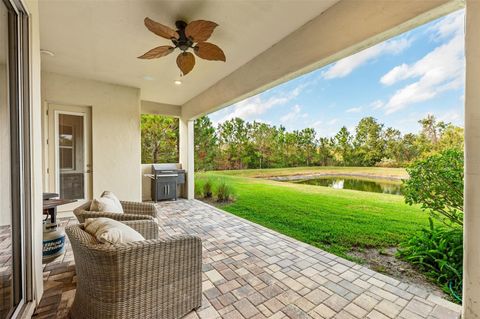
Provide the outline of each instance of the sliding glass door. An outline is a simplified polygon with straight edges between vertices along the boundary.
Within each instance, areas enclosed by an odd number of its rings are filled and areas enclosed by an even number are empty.
[[[7,318],[14,308],[13,286],[14,284],[13,263],[12,230],[12,204],[11,181],[11,164],[10,139],[11,135],[10,126],[10,112],[8,94],[8,82],[9,78],[8,69],[8,10],[4,3],[0,2],[0,164],[0,264],[0,319]]]
[[[27,263],[30,267],[31,246],[26,239],[29,220],[30,206],[30,195],[29,156],[29,138],[28,75],[28,47],[27,48],[28,20],[20,2],[16,0],[0,0],[0,319],[9,318],[18,314],[29,298],[27,286],[31,274],[28,270]]]

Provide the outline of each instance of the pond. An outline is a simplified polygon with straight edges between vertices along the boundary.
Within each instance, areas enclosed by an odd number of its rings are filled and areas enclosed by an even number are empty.
[[[325,176],[312,179],[292,180],[289,182],[328,187],[339,189],[346,189],[370,192],[390,194],[398,195],[402,195],[402,183],[399,181],[394,181],[378,179],[379,180],[371,179],[366,179],[354,177],[330,176]]]

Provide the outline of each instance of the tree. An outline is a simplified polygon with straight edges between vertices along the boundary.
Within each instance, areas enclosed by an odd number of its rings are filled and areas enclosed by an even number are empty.
[[[196,170],[212,170],[216,168],[215,162],[218,155],[218,147],[217,143],[218,141],[215,128],[213,126],[211,120],[207,116],[203,116],[195,121],[194,127],[195,167]]]
[[[395,167],[408,165],[414,160],[427,157],[447,149],[463,150],[463,128],[437,121],[432,115],[420,121],[421,130],[418,134],[410,133],[403,135],[397,129],[387,128],[372,117],[366,117],[360,120],[353,134],[344,127],[332,138],[322,137],[317,138],[315,131],[312,127],[288,132],[283,126],[276,126],[255,121],[247,122],[239,118],[234,118],[224,122],[215,128],[208,117],[199,118],[195,123],[195,168],[201,170],[288,167],[318,165],[371,166],[375,165]],[[147,117],[142,121],[142,160],[152,162],[154,157],[160,161],[172,161],[178,158],[178,122],[170,127],[172,119],[155,119]],[[160,140],[163,145],[157,144]]]
[[[400,145],[400,151],[399,149],[398,159],[400,163],[409,163],[415,159],[419,157],[420,153],[421,153],[418,147],[417,138],[418,137],[414,134],[410,133],[404,135]]]
[[[306,166],[310,166],[313,162],[316,154],[316,134],[314,129],[310,128],[305,128],[298,133],[298,143],[301,159],[302,164],[306,164]]]
[[[406,203],[411,205],[416,204],[420,204],[423,210],[427,210],[434,217],[441,220],[447,224],[463,225],[463,202],[464,180],[464,156],[462,151],[454,150],[447,150],[442,152],[414,162],[407,170],[409,174],[410,178],[404,182],[404,194]]]
[[[318,156],[319,164],[322,166],[328,166],[334,164],[333,147],[333,143],[332,139],[323,137],[322,136],[319,140],[318,147]]]
[[[434,115],[429,114],[427,117],[418,121],[421,124],[422,128],[421,134],[425,136],[433,145],[436,145],[444,129],[445,129],[448,124],[442,121],[437,121],[437,120]]]
[[[225,168],[230,169],[239,169],[248,168],[250,161],[248,150],[249,143],[248,134],[248,129],[245,121],[239,118],[234,118],[219,125],[218,131],[219,131],[218,135],[220,144],[220,150],[222,153]]]
[[[441,151],[449,149],[454,149],[460,151],[464,151],[464,129],[460,127],[449,124],[443,131],[440,138],[438,142],[438,150]]]
[[[335,155],[338,162],[339,162],[344,166],[348,166],[351,162],[352,148],[352,137],[350,133],[344,125],[336,135],[335,134],[334,141]]]
[[[254,167],[263,168],[269,167],[271,162],[274,151],[275,138],[276,132],[275,128],[265,123],[257,122],[255,121],[250,128],[249,135],[252,143],[254,155],[253,153],[252,157],[258,158],[258,164]]]
[[[362,166],[373,166],[382,160],[384,153],[384,147],[385,143],[383,137],[383,124],[379,124],[373,117],[366,117],[361,119],[356,128],[356,135],[354,141],[356,164]]]
[[[179,135],[178,119],[170,117],[148,114],[141,115],[141,159],[143,164],[166,162],[174,163],[178,162],[178,133]]]

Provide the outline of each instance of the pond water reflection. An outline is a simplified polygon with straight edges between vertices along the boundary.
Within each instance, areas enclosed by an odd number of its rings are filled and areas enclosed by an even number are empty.
[[[402,183],[398,181],[377,180],[337,176],[324,176],[319,178],[290,181],[296,183],[320,186],[329,187],[337,189],[346,189],[370,192],[390,194],[398,195],[402,195]]]

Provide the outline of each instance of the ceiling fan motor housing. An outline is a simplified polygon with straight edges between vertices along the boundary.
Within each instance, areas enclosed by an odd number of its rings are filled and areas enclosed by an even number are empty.
[[[177,47],[184,52],[190,48],[193,48],[193,41],[186,36],[185,31],[187,24],[185,21],[180,20],[175,22],[175,24],[177,28],[177,32],[180,38],[176,39],[172,39],[173,44]]]

